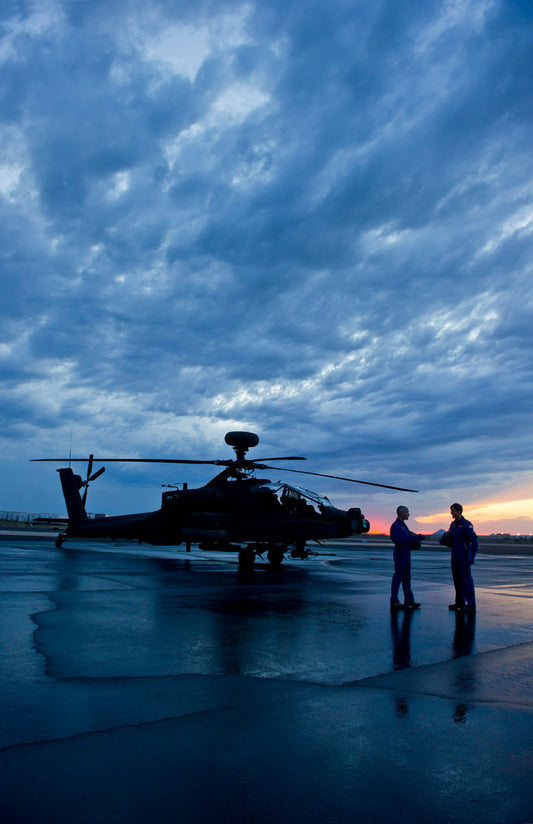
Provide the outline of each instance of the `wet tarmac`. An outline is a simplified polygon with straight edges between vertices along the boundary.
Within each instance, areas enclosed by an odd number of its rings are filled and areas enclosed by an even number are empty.
[[[426,549],[413,555],[413,589],[423,608],[414,613],[390,613],[388,603],[392,566],[390,545],[333,543],[318,558],[289,562],[276,572],[259,563],[253,573],[239,574],[235,556],[118,544],[73,543],[57,551],[51,538],[7,540],[0,536],[1,648],[0,701],[0,819],[3,824],[181,822],[287,823],[386,822],[528,824],[533,821],[533,558],[523,555],[478,555],[474,569],[478,600],[477,616],[456,615],[446,609],[453,596],[447,551]]]

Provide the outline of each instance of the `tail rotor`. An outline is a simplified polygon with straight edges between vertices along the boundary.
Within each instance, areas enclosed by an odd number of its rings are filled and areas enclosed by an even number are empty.
[[[94,455],[91,453],[89,457],[86,480],[82,482],[82,487],[85,487],[84,492],[82,498],[83,507],[85,508],[89,484],[100,476],[105,472],[105,467],[102,467],[93,474],[91,475],[94,461]]]

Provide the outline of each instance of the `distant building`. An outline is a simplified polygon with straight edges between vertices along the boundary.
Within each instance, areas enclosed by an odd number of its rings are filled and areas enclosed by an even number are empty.
[[[66,515],[62,515],[39,512],[0,511],[0,521],[23,524],[43,524],[66,523],[68,519]],[[107,517],[106,513],[88,513],[88,518],[98,518]]]
[[[11,511],[0,511],[0,520],[15,523],[31,523],[37,519],[42,519],[48,521],[65,520],[65,516],[47,513],[35,513]]]

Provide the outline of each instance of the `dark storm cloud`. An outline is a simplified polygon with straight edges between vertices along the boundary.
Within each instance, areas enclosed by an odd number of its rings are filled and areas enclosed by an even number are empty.
[[[533,21],[530,4],[475,0],[471,2],[283,3],[60,2],[7,4],[1,10],[0,173],[2,320],[0,343],[5,455],[33,456],[64,441],[70,429],[85,448],[204,457],[204,449],[221,458],[226,428],[259,430],[267,453],[293,452],[313,455],[313,470],[443,488],[509,484],[525,470],[530,438],[527,422],[531,396],[531,240],[533,229],[530,157]]]

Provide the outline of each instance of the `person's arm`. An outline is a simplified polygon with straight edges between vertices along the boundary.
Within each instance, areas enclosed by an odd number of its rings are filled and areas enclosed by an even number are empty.
[[[453,544],[453,539],[451,529],[451,524],[450,528],[443,534],[439,540],[439,543],[444,546],[452,548]]]
[[[410,541],[410,534],[409,530],[403,528],[399,521],[396,521],[392,524],[390,532],[391,538],[395,545],[398,547],[408,546]]]
[[[468,526],[469,550],[468,555],[470,564],[473,564],[478,548],[478,539],[473,527],[473,526],[470,522]]]

